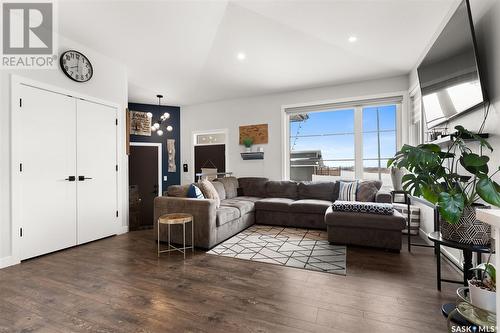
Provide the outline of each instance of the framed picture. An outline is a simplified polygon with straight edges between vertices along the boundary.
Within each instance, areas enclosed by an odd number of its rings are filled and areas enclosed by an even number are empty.
[[[148,117],[146,112],[130,111],[130,134],[136,135],[147,136],[151,136],[151,118]]]

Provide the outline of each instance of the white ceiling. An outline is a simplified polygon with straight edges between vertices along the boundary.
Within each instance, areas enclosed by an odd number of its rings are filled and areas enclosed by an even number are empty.
[[[408,73],[415,64],[447,14],[458,0],[362,0],[340,1],[283,0],[225,1],[59,1],[59,27],[61,34],[90,47],[126,65],[129,76],[129,102],[156,103],[155,94],[165,94],[167,105],[182,105],[329,85]],[[349,43],[347,38],[352,35],[359,37],[357,42]],[[244,61],[237,60],[238,51],[247,55]]]

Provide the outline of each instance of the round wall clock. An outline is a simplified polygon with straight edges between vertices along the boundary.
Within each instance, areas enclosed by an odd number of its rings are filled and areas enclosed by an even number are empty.
[[[81,53],[77,51],[73,50],[68,50],[61,55],[60,60],[60,65],[63,72],[71,79],[77,82],[84,82],[88,81],[92,78],[93,74],[93,68],[88,58]]]

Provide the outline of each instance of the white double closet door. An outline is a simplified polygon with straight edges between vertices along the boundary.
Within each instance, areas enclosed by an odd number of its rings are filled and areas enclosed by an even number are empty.
[[[21,260],[37,256],[112,235],[117,233],[117,183],[116,108],[21,84],[19,114],[17,118],[21,124],[16,130],[22,129],[23,133],[17,134],[20,163],[19,175],[20,197],[19,203],[20,249]]]

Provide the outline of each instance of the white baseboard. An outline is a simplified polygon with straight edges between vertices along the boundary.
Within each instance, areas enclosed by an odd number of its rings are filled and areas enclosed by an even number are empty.
[[[9,257],[0,258],[0,269],[8,267],[14,265],[18,264],[21,262],[18,260],[14,260],[16,259],[12,256],[7,256]]]
[[[128,225],[126,226],[122,226],[119,230],[117,234],[119,235],[122,234],[127,233],[129,232],[129,228]]]

